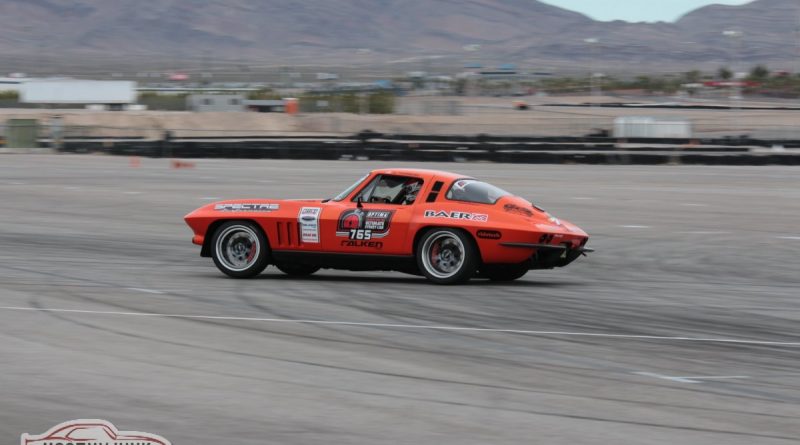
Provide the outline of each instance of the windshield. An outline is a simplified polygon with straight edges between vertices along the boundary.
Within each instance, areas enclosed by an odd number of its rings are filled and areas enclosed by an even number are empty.
[[[459,179],[453,183],[446,195],[447,199],[451,200],[489,204],[494,204],[502,197],[511,195],[510,193],[493,185],[475,180],[469,179]]]
[[[340,201],[344,199],[370,175],[368,174],[361,178],[353,184],[338,195],[331,200],[333,201]]]

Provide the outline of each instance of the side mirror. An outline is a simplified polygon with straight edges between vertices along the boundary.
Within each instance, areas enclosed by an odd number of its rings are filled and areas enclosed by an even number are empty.
[[[360,194],[356,199],[357,207],[358,208],[360,209],[363,208],[362,197]]]

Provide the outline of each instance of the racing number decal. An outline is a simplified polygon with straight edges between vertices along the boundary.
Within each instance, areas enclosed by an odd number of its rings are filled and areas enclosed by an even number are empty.
[[[365,210],[356,208],[343,212],[338,219],[336,236],[348,239],[341,242],[341,246],[346,247],[363,247],[379,249],[383,248],[383,243],[375,240],[384,238],[389,234],[391,222],[394,210]]]
[[[369,234],[369,239],[376,238],[382,238],[388,235],[390,227],[391,219],[395,210],[374,210],[352,209],[344,212],[340,215],[337,226],[337,236],[346,237],[353,239],[362,239]]]
[[[366,229],[350,229],[349,235],[349,239],[354,240],[368,240],[372,239],[372,230]]]

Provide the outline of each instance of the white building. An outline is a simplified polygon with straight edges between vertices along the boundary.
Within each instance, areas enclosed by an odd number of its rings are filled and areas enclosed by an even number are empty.
[[[47,104],[83,104],[87,105],[96,104],[119,107],[134,104],[137,100],[136,82],[130,81],[110,81],[63,79],[28,79],[20,84],[20,103]]]

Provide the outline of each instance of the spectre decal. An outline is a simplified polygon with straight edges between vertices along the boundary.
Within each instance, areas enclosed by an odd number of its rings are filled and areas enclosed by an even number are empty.
[[[280,206],[276,203],[269,203],[265,204],[255,203],[230,203],[226,204],[215,204],[214,210],[220,211],[245,212],[269,212],[279,210]]]

